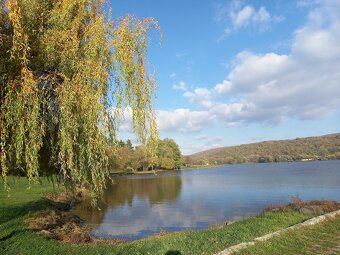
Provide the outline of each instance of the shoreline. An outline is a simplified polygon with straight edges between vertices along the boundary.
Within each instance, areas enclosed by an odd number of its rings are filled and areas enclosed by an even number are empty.
[[[180,169],[171,169],[173,170],[160,169],[152,171],[153,170],[147,171],[135,171],[137,172],[120,170],[110,172],[109,176],[114,177],[120,176],[137,175],[145,175],[161,173],[166,172],[172,172],[181,171],[192,170],[207,169],[220,167],[229,166],[239,165],[243,165],[250,164],[248,165],[259,164],[270,164],[291,163],[307,163],[311,162],[328,161],[340,161],[340,159],[329,159],[325,160],[306,160],[290,161],[268,162],[254,162],[236,163],[232,164],[226,163],[227,164],[207,165],[191,165],[187,167],[184,167]]]
[[[136,172],[120,170],[121,171],[113,171],[108,174],[112,177],[122,176],[135,175],[147,175],[160,173],[164,173],[169,172],[169,173],[173,172],[177,172],[191,170],[206,169],[219,167],[223,167],[224,165],[223,164],[219,165],[199,166],[201,165],[186,167],[180,169],[176,169],[168,170],[162,169],[146,171],[136,171]]]

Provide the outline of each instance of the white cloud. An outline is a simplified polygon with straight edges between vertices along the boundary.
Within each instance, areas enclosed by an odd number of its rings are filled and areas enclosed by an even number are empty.
[[[228,93],[231,89],[232,85],[230,81],[225,80],[221,83],[217,84],[214,88],[215,92],[222,95],[223,94],[224,94]]]
[[[339,37],[340,23],[334,23],[326,30],[322,28],[313,26],[305,27],[301,29],[296,31],[296,39],[293,45],[293,53],[297,56],[305,59],[325,61],[338,58],[340,54]],[[327,48],[324,47],[327,46]]]
[[[190,100],[188,101],[192,103],[197,103],[201,105],[206,108],[210,108],[213,104],[211,100],[211,92],[209,89],[203,88],[196,88],[193,92],[189,91],[186,92],[182,95]]]
[[[156,111],[158,125],[160,132],[170,132],[168,131],[177,132],[198,132],[202,130],[211,124],[215,117],[210,114],[209,111],[192,111],[188,109],[180,109],[182,108],[172,111],[168,111],[160,110]]]
[[[251,27],[260,31],[264,31],[268,29],[274,23],[282,22],[285,18],[281,15],[273,15],[267,10],[265,6],[262,6],[258,9],[249,4],[245,4],[244,1],[234,0],[225,6],[216,4],[215,7],[216,11],[215,16],[215,20],[219,23],[225,24],[224,34],[219,40],[223,39],[227,34],[246,28]]]
[[[232,121],[237,117],[235,116],[240,116],[246,107],[247,107],[245,103],[217,103],[210,108],[210,112],[219,119],[227,122]]]
[[[263,5],[253,16],[252,18],[254,22],[258,22],[261,23],[265,22],[266,24],[266,22],[270,22],[272,17],[271,16],[271,15],[266,9]]]
[[[331,113],[340,109],[340,49],[339,45],[340,39],[340,1],[321,1],[309,14],[304,26],[296,30],[288,54],[279,54],[272,52],[261,54],[256,54],[245,50],[237,54],[230,72],[222,83],[216,85],[213,89],[199,88],[193,91],[187,91],[184,95],[190,102],[202,105],[216,120],[223,121],[229,126],[235,126],[245,123],[256,122],[273,125],[278,124],[281,120],[289,118],[310,119],[322,118]],[[243,14],[238,19],[239,24],[243,23],[247,15]],[[266,14],[262,12],[257,19],[267,19]],[[223,98],[222,95],[228,93],[228,98]],[[252,13],[250,10],[245,13]]]
[[[268,80],[272,81],[285,71],[288,71],[289,64],[289,60],[288,56],[284,55],[278,55],[274,53],[268,53],[264,55],[256,55],[252,53],[247,51],[243,51],[237,55],[235,62],[236,64],[228,76],[228,83],[234,83],[234,90],[241,91],[247,91],[256,90],[258,85],[253,81],[262,80]]]
[[[233,84],[229,94],[236,95],[241,98],[243,106],[239,113],[232,119],[250,122],[256,121],[274,124],[285,118],[294,117],[304,119],[321,118],[335,110],[340,108],[340,49],[339,45],[340,39],[340,1],[327,1],[310,12],[306,25],[295,31],[290,53],[286,55],[282,54],[270,53],[260,55],[245,51],[238,54],[233,68],[229,74],[227,81]]]
[[[178,90],[187,91],[186,83],[182,81],[181,80],[178,84],[174,84],[173,87],[173,89]]]
[[[251,21],[253,16],[254,16],[255,11],[253,7],[249,5],[247,5],[242,8],[243,9],[233,11],[230,13],[230,17],[234,27],[237,29],[239,28],[248,26]]]
[[[157,120],[158,128],[160,132],[178,132],[183,133],[194,132],[198,132],[202,130],[211,124],[214,120],[216,116],[211,114],[209,111],[193,111],[188,109],[182,108],[169,111],[163,110],[156,110],[156,116]],[[130,108],[127,108],[122,111],[123,115],[122,123],[119,125],[118,129],[120,133],[132,133],[132,112]]]

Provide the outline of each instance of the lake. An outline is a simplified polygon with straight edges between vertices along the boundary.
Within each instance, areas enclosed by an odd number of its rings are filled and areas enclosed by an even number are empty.
[[[74,209],[75,213],[87,221],[89,225],[93,227],[92,235],[107,238],[119,238],[135,240],[163,231],[174,231],[192,229],[206,229],[215,224],[221,224],[228,220],[238,220],[258,213],[267,206],[278,204],[285,204],[291,201],[292,197],[297,195],[304,200],[321,199],[340,200],[340,161],[314,161],[310,162],[299,162],[277,163],[230,165],[217,168],[164,172],[156,174],[134,175],[115,178],[115,183],[108,186],[103,196],[103,201],[99,203],[100,210],[91,208],[88,200],[77,205]]]

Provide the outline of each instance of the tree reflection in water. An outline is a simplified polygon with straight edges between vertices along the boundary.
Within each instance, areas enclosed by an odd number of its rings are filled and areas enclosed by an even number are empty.
[[[158,176],[150,175],[121,177],[115,178],[113,184],[108,184],[107,188],[104,193],[102,198],[99,202],[99,208],[92,208],[90,200],[86,200],[77,205],[74,209],[74,212],[80,217],[85,220],[90,224],[101,224],[107,211],[127,204],[131,207],[134,198],[142,199],[140,200],[148,199],[151,207],[153,204],[167,203],[175,201],[179,198],[182,188],[182,180],[180,174],[176,173],[177,174],[165,174],[160,177]]]

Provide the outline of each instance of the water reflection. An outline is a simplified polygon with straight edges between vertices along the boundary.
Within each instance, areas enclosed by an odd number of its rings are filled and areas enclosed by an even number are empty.
[[[302,199],[327,199],[340,200],[340,161],[327,161],[325,162],[283,163],[240,165],[226,166],[222,168],[166,173],[156,175],[133,176],[117,178],[115,184],[108,187],[100,204],[101,211],[91,208],[88,201],[78,205],[75,211],[78,215],[94,226],[93,235],[105,237],[136,239],[142,238],[162,230],[171,231],[187,229],[206,229],[209,225],[222,223],[226,220],[233,220],[256,214],[269,205],[289,202],[293,196],[298,194]]]
[[[91,201],[87,200],[77,206],[74,210],[76,214],[92,224],[99,224],[103,222],[104,215],[110,210],[123,206],[132,207],[134,201],[147,201],[148,206],[164,203],[169,203],[176,200],[180,195],[182,187],[181,174],[172,175],[174,174],[167,174],[159,178],[159,176],[149,175],[126,177],[120,177],[115,179],[113,184],[109,184],[102,198],[99,202],[99,206],[100,210],[96,209],[91,206]]]

